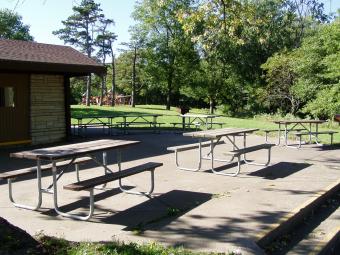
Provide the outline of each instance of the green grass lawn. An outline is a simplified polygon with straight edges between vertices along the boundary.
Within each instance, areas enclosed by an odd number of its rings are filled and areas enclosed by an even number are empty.
[[[181,118],[178,116],[179,112],[173,107],[169,110],[165,110],[165,106],[157,105],[139,105],[134,108],[127,106],[117,106],[113,107],[103,106],[90,106],[90,107],[79,105],[73,105],[71,108],[71,116],[104,116],[108,114],[119,116],[141,114],[159,114],[163,115],[157,118],[158,122],[163,123],[162,128],[167,129],[174,127],[169,123],[176,122],[181,122]],[[213,122],[222,122],[224,127],[256,128],[263,129],[276,129],[277,125],[273,123],[274,117],[266,115],[250,118],[235,118],[223,116],[216,118]],[[320,130],[334,130],[339,132],[334,135],[334,143],[340,143],[340,131],[340,126],[336,123],[325,123],[320,126]],[[209,109],[191,109],[189,113],[196,113],[207,114]],[[329,135],[322,135],[320,140],[324,143],[329,143]],[[118,117],[113,120],[116,122],[122,121],[122,117]],[[255,132],[260,135],[264,135],[264,131]],[[72,118],[72,124],[77,124],[76,120]],[[276,133],[271,133],[272,137],[276,135]],[[215,113],[223,115],[220,111]]]
[[[180,248],[164,247],[156,243],[143,244],[129,243],[110,242],[104,243],[85,243],[69,242],[63,239],[52,238],[48,237],[42,237],[40,240],[48,254],[73,255],[81,255],[86,254],[97,255],[234,255],[238,254],[233,252],[225,253],[216,253],[194,252]]]

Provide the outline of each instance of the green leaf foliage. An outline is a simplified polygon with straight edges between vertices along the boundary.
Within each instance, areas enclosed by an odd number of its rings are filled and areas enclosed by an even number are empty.
[[[311,34],[303,39],[301,46],[293,51],[289,51],[276,54],[267,61],[262,67],[266,71],[267,91],[267,98],[273,97],[278,99],[284,93],[284,95],[299,101],[299,109],[302,113],[311,115],[320,118],[332,118],[333,115],[339,112],[340,96],[339,92],[340,68],[340,20],[338,19],[329,24],[319,25],[317,29]],[[287,112],[287,110],[282,105],[278,108]]]
[[[0,39],[11,39],[16,40],[33,41],[33,37],[30,35],[29,28],[31,28],[27,25],[23,24],[22,19],[22,17],[18,14],[10,10],[6,9],[1,9],[0,12]]]

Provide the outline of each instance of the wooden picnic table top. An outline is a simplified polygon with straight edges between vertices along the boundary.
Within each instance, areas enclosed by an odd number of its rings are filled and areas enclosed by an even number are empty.
[[[183,136],[187,136],[197,138],[204,138],[215,139],[219,138],[223,136],[234,135],[244,134],[247,133],[251,133],[260,129],[256,128],[221,128],[223,129],[219,129],[209,130],[199,131],[193,132],[183,133]]]
[[[117,115],[113,114],[101,115],[100,116],[96,115],[89,115],[77,116],[73,116],[70,118],[77,119],[91,119],[108,118],[117,118],[122,117],[120,118],[133,117],[158,117],[163,115],[161,114],[149,114],[145,113],[147,114],[135,114]]]
[[[70,117],[73,119],[97,119],[114,118],[118,118],[135,117],[133,118],[140,117],[157,117],[162,116],[162,114],[154,113],[156,114],[150,113],[147,113],[143,114],[130,114],[120,115],[116,114],[98,115],[92,115],[74,116]]]
[[[119,117],[121,116],[115,115],[104,115],[100,116],[96,115],[85,115],[83,116],[73,116],[70,118],[77,119],[93,119],[108,118],[114,118]]]
[[[93,141],[77,143],[59,146],[30,150],[12,153],[11,152],[10,157],[30,159],[37,160],[37,159],[48,160],[54,160],[70,158],[85,155],[91,153],[113,149],[122,148],[132,145],[140,143],[140,141],[117,140],[111,139],[102,139]]]
[[[311,123],[312,124],[319,124],[327,122],[326,120],[279,120],[277,121],[272,121],[276,124],[307,124]]]
[[[122,115],[118,117],[125,117],[123,118],[132,117],[136,117],[134,118],[139,117],[155,117],[164,116],[161,114],[129,114],[125,115]]]
[[[183,117],[194,118],[213,118],[218,117],[218,115],[202,114],[182,114],[179,116]]]

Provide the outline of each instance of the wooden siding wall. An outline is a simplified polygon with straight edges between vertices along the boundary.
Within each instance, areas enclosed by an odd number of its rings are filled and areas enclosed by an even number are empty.
[[[61,75],[41,75],[31,74],[31,134],[32,144],[39,144],[57,142],[65,139],[66,135],[65,107],[64,88],[64,77]]]
[[[12,87],[14,90],[14,99],[15,107],[0,107],[0,147],[3,143],[21,141],[30,139],[29,129],[29,80],[30,74],[12,74],[0,73],[0,87]]]

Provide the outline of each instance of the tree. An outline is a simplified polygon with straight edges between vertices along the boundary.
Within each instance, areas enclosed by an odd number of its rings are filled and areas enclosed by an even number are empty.
[[[141,28],[137,25],[130,28],[130,32],[131,36],[130,42],[126,43],[122,43],[122,45],[128,48],[121,51],[128,53],[126,56],[131,56],[131,71],[132,69],[131,78],[131,86],[132,84],[131,93],[131,107],[135,107],[137,101],[136,99],[137,95],[137,91],[141,89],[139,88],[138,88],[138,78],[139,74],[138,72],[143,68],[141,67],[142,61],[141,57],[142,58],[141,54],[145,45],[145,34]],[[142,84],[139,85],[140,86],[142,86]]]
[[[137,95],[139,95],[142,90],[147,88],[150,83],[149,77],[146,71],[146,61],[145,61],[143,49],[139,48],[137,44],[133,44],[131,43],[125,43],[123,44],[129,48],[122,50],[122,53],[118,56],[117,61],[117,85],[122,92],[129,94],[131,94],[131,106],[134,107],[137,103]]]
[[[330,24],[319,25],[317,29],[313,33],[303,39],[300,47],[294,50],[277,54],[270,58],[262,67],[266,70],[267,86],[267,90],[272,91],[271,96],[278,96],[277,91],[288,91],[290,95],[300,102],[298,109],[300,113],[309,114],[321,118],[330,118],[336,113],[340,111],[340,82],[340,52],[340,20],[338,19]],[[275,91],[270,89],[275,87]]]
[[[294,93],[294,85],[298,79],[298,75],[294,69],[294,63],[296,60],[296,56],[292,53],[284,52],[280,54],[275,54],[268,59],[266,63],[262,65],[262,69],[266,71],[266,78],[267,86],[265,92],[265,97],[269,104],[269,108],[274,110],[279,108],[284,113],[290,112],[291,114],[295,115],[300,108],[301,102],[300,98]]]
[[[92,57],[92,53],[94,52],[96,27],[98,22],[100,18],[104,18],[104,15],[102,13],[102,9],[99,8],[100,4],[95,3],[94,0],[82,0],[79,6],[73,6],[73,14],[64,21],[62,21],[64,28],[52,32],[56,35],[66,43],[73,45],[79,48],[82,52],[86,53],[88,57]],[[86,87],[86,105],[89,106],[90,104],[91,88],[91,76],[88,76]]]
[[[4,9],[0,10],[0,38],[3,39],[23,40],[26,41],[33,41],[33,37],[30,34],[28,25],[24,25],[22,21],[22,17],[16,13],[13,12],[7,9]]]
[[[190,5],[191,0],[168,0],[164,1],[150,0],[142,0],[136,7],[133,16],[138,23],[139,27],[143,30],[146,35],[146,39],[148,70],[151,76],[158,80],[159,84],[165,84],[166,88],[166,109],[169,110],[172,102],[172,94],[183,84],[185,77],[181,71],[192,58],[195,54],[193,44],[188,36],[186,36],[178,19],[177,15],[180,10],[187,9]]]
[[[102,59],[103,66],[104,65],[106,65],[106,59],[108,55],[111,57],[112,61],[111,63],[112,67],[112,106],[114,106],[115,92],[115,56],[113,50],[113,43],[117,38],[117,37],[114,33],[109,31],[109,27],[113,25],[114,25],[114,21],[111,19],[100,18],[100,24],[98,28],[98,33],[97,37],[95,41],[95,45],[99,46],[99,50],[97,53],[97,57],[101,59]],[[103,101],[103,97],[106,92],[106,76],[105,74],[102,78],[101,92],[100,101],[100,105],[102,105]]]
[[[195,0],[189,10],[179,13],[179,19],[185,31],[193,40],[200,54],[201,60],[207,62],[209,66],[213,65],[221,69],[218,73],[221,80],[214,83],[215,90],[219,92],[215,98],[211,97],[212,100],[224,102],[229,108],[233,105],[239,108],[255,103],[248,101],[255,98],[248,96],[263,88],[261,64],[265,63],[267,59],[275,53],[284,49],[292,49],[298,46],[302,38],[317,24],[326,20],[322,6],[315,0],[273,0],[251,1],[227,0]],[[241,96],[237,105],[230,100]],[[207,88],[206,92],[212,91],[211,84]]]

